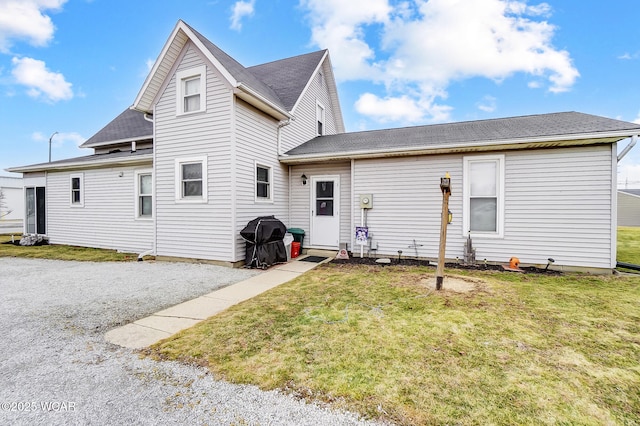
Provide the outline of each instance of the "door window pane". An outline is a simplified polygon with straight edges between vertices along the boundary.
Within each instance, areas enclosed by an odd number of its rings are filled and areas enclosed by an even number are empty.
[[[37,224],[36,228],[36,232],[43,235],[46,234],[46,222],[45,191],[45,187],[36,187],[36,220]]]
[[[25,204],[26,212],[26,232],[32,234],[36,232],[36,213],[35,192],[35,188],[26,188],[25,192],[26,196]]]
[[[316,183],[316,198],[333,198],[334,182],[330,181],[320,181]]]
[[[334,215],[333,208],[333,200],[323,200],[317,199],[316,202],[316,215],[319,216],[332,216]]]

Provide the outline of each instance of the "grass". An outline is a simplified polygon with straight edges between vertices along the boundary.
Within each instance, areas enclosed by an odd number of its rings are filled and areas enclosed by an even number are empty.
[[[11,241],[11,235],[0,235],[0,257],[17,257],[47,259],[87,261],[105,262],[110,261],[131,261],[137,259],[137,255],[129,253],[120,253],[114,250],[99,249],[62,245],[24,246],[19,246],[3,243]],[[15,237],[20,239],[20,236]]]
[[[329,264],[224,312],[155,346],[151,352],[154,357],[200,363],[231,382],[256,384],[264,389],[285,389],[305,398],[327,401],[337,407],[356,411],[367,417],[387,419],[400,424],[546,424],[640,424],[640,277],[600,277],[584,275],[544,276],[501,273],[473,273],[485,282],[471,293],[435,292],[427,289],[425,280],[434,280],[432,268],[379,267]]]
[[[617,251],[617,259],[618,261],[640,265],[640,227],[618,227],[617,240],[618,238]]]

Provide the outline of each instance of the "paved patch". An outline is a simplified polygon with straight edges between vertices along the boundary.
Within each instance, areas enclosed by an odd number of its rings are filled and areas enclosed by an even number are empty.
[[[276,392],[264,392],[252,386],[234,385],[217,380],[205,369],[172,362],[158,362],[141,358],[135,351],[107,343],[103,337],[109,330],[134,322],[179,303],[208,294],[221,287],[255,276],[258,272],[207,265],[155,262],[108,263],[70,262],[7,258],[0,259],[0,424],[22,425],[45,424],[203,424],[215,425],[244,424],[297,425],[366,424],[350,413],[335,412],[319,406],[307,404]]]

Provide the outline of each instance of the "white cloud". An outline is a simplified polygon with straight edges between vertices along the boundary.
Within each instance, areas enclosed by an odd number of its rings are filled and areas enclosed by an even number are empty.
[[[242,19],[246,17],[250,17],[254,15],[255,0],[241,1],[236,2],[232,7],[231,23],[230,28],[234,30],[240,31],[242,27]]]
[[[412,99],[411,97],[404,95],[396,97],[387,97],[383,99],[371,93],[364,93],[355,103],[356,110],[361,114],[372,118],[382,123],[387,122],[400,122],[406,124],[411,124],[429,122],[439,122],[448,121],[451,107],[444,105],[439,105],[434,103],[430,100]]]
[[[301,5],[310,11],[308,16],[312,26],[312,41],[322,48],[329,48],[331,52],[332,63],[336,70],[336,77],[341,80],[348,80],[377,78],[382,78],[381,70],[375,63],[375,53],[365,39],[365,27],[369,25],[384,24],[388,23],[392,9],[388,4],[388,0],[351,0],[346,2],[342,0],[301,0]]]
[[[489,113],[495,111],[497,107],[497,100],[494,96],[486,95],[476,105],[481,111],[487,112]]]
[[[73,98],[72,84],[66,81],[64,77],[61,73],[53,72],[46,68],[46,64],[42,61],[30,58],[21,58],[13,57],[12,62],[13,66],[12,75],[18,83],[27,87],[29,96],[36,98],[43,98],[48,101],[55,102],[62,100],[68,100]]]
[[[56,11],[60,9],[67,0],[0,0],[0,52],[7,53],[15,40],[25,40],[29,43],[35,46],[45,46],[52,39],[55,28],[49,16],[44,13],[47,11]]]
[[[617,59],[626,60],[634,60],[640,58],[640,52],[631,53],[627,52],[626,52],[623,54],[618,56]]]
[[[395,99],[403,106],[412,100],[414,106],[421,109],[419,114],[407,107],[407,120],[438,114],[447,118],[450,108],[435,103],[437,98],[446,99],[448,87],[452,82],[477,77],[501,81],[517,73],[525,73],[531,77],[530,89],[544,85],[550,92],[557,93],[569,90],[579,76],[567,51],[555,49],[551,42],[556,28],[544,19],[552,14],[549,4],[527,5],[524,1],[502,0],[407,0],[391,6],[388,0],[355,0],[345,3],[341,0],[301,0],[301,4],[309,10],[308,16],[312,26],[312,40],[317,46],[330,49],[338,80],[372,80],[385,86],[387,96],[374,102],[370,95],[360,100],[362,112],[375,104],[382,107]],[[380,118],[385,114],[370,111],[371,117]]]
[[[52,134],[46,135],[41,132],[33,132],[32,135],[32,140],[39,142],[48,142],[51,137],[51,141],[52,147],[60,147],[68,143],[70,143],[77,147],[87,140],[77,132],[55,132],[55,135]]]

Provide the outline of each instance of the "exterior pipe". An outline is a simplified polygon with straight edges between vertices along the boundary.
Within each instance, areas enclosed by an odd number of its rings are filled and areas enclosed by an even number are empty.
[[[143,252],[138,255],[137,261],[143,261],[143,257],[149,255],[153,254],[154,252],[153,248],[148,250]]]
[[[636,145],[637,141],[638,135],[633,135],[631,141],[623,151],[618,155],[617,160],[619,163],[625,155]]]

